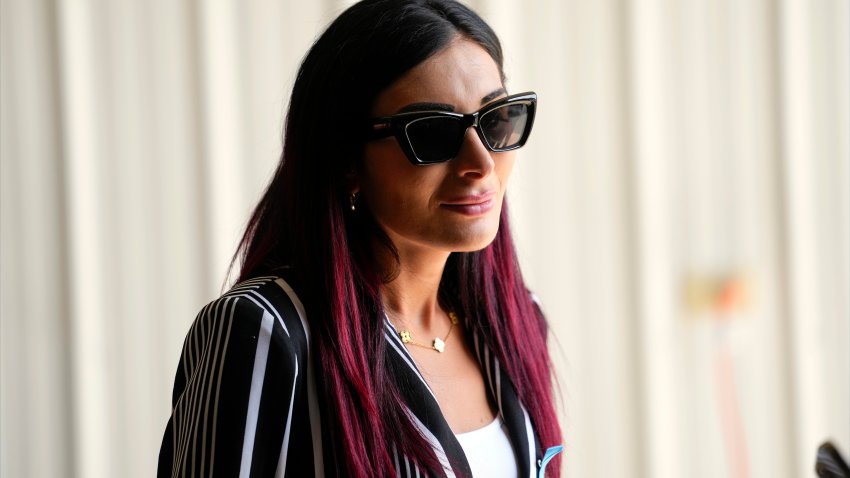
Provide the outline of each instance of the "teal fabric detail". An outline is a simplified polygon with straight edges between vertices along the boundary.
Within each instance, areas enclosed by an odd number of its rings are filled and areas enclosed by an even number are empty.
[[[562,445],[559,445],[548,448],[545,452],[540,464],[540,470],[539,468],[538,478],[545,478],[545,471],[546,467],[551,460],[558,454],[562,452],[564,447]]]

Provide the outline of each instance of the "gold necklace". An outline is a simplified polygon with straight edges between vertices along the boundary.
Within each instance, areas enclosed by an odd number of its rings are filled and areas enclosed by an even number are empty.
[[[449,330],[445,337],[441,339],[438,337],[434,338],[431,345],[427,345],[415,342],[410,331],[408,330],[401,330],[399,333],[401,339],[403,343],[418,346],[424,348],[432,349],[440,353],[444,352],[446,343],[454,327],[458,322],[458,316],[453,312],[447,312],[451,322]]]

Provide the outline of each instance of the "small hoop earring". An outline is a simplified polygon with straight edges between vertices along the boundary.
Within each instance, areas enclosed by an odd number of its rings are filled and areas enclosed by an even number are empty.
[[[356,211],[356,193],[351,193],[350,196],[350,208],[352,212]]]

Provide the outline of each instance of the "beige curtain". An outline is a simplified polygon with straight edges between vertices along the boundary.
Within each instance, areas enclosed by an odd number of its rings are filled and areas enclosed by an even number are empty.
[[[512,214],[525,274],[549,314],[562,394],[567,476],[790,478],[811,475],[818,442],[830,438],[850,453],[850,126],[848,7],[846,0],[647,1],[479,0],[469,3],[489,20],[504,41],[510,90],[537,90],[541,106],[534,137],[521,155],[511,187]],[[286,101],[299,60],[322,27],[351,2],[217,1],[0,0],[0,208],[0,313],[0,473],[3,477],[152,476],[183,336],[199,307],[218,294],[239,233],[277,160]]]

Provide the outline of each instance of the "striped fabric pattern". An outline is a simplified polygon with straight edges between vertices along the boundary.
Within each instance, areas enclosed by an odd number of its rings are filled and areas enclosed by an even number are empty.
[[[317,390],[308,323],[303,306],[289,283],[279,277],[260,277],[240,283],[201,310],[187,334],[175,379],[171,414],[166,427],[159,456],[158,477],[329,477],[335,467],[326,460],[321,422],[324,411]],[[460,445],[441,413],[435,397],[390,323],[385,318],[386,362],[400,387],[412,420],[429,441],[449,477],[470,476],[469,466]],[[482,369],[489,394],[505,424],[517,459],[520,477],[535,477],[541,452],[528,416],[498,361],[478,335],[473,333],[471,344]],[[392,452],[396,477],[423,477],[432,475],[417,466],[394,446]]]

